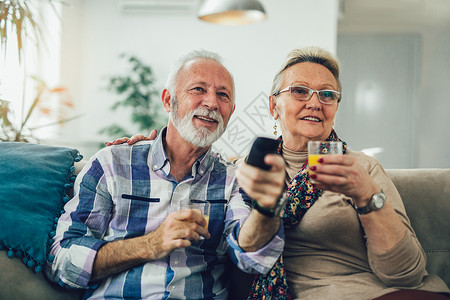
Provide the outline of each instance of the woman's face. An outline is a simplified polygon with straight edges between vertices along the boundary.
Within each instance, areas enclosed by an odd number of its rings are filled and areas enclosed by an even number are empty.
[[[336,112],[338,108],[338,104],[323,104],[319,102],[317,93],[314,93],[312,97],[309,101],[301,101],[293,99],[288,91],[275,96],[270,96],[270,108],[272,116],[279,121],[283,137],[283,141],[287,147],[293,150],[305,150],[308,141],[313,140],[325,140],[331,132]],[[308,87],[315,90],[321,90],[328,89],[338,91],[338,84],[332,73],[326,68],[319,64],[308,62],[303,62],[292,66],[285,70],[282,75],[282,79],[281,90],[292,85],[300,85]]]

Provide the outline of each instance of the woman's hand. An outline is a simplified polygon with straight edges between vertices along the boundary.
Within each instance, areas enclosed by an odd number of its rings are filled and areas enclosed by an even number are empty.
[[[253,200],[258,202],[259,206],[271,209],[275,207],[280,195],[283,191],[285,176],[285,160],[279,155],[273,154],[269,154],[264,157],[264,162],[272,167],[270,170],[266,171],[243,162],[236,172],[236,176],[239,184],[242,188]],[[281,222],[279,216],[271,217],[266,216],[254,209],[245,221],[239,233],[238,240],[239,245],[245,252],[252,252],[256,251],[268,243],[279,230]]]
[[[366,206],[373,194],[380,192],[381,188],[376,184],[366,170],[358,163],[356,159],[347,155],[326,155],[319,159],[319,164],[311,167],[311,169],[316,173],[311,175],[312,179],[317,182],[313,185],[320,189],[330,190],[331,191],[341,193],[353,198],[353,199],[358,207]]]
[[[279,197],[283,191],[285,178],[285,164],[284,160],[280,155],[272,154],[267,154],[264,159],[265,163],[271,166],[270,170],[266,171],[248,164],[244,163],[237,169],[236,176],[239,184],[248,195],[253,199],[257,201],[260,206],[269,208],[273,208],[278,200]]]
[[[319,164],[311,167],[317,173],[310,176],[319,183],[313,183],[317,188],[328,190],[344,194],[352,198],[356,207],[362,207],[366,206],[374,194],[378,193],[382,190],[373,180],[367,171],[358,163],[356,159],[347,155],[326,155],[319,159]],[[390,203],[389,195],[388,194],[385,204],[381,210],[362,215],[358,215],[367,237],[368,247],[371,248],[371,252],[380,255],[388,252],[403,238],[406,233],[407,229]]]
[[[153,140],[156,138],[157,134],[157,130],[155,129],[153,130],[152,130],[149,136],[150,137],[147,137],[141,134],[137,134],[132,136],[131,138],[125,137],[114,140],[111,142],[105,142],[105,144],[106,146],[117,145],[125,143],[132,145],[142,140]]]

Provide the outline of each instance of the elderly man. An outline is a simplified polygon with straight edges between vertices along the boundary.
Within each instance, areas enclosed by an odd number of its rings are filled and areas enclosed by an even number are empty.
[[[51,251],[55,258],[48,266],[47,275],[64,287],[86,289],[85,298],[99,299],[112,298],[143,299],[225,299],[228,295],[225,268],[228,257],[242,270],[249,273],[266,273],[278,258],[284,246],[283,231],[279,217],[267,217],[249,208],[250,198],[239,189],[235,176],[235,167],[210,150],[210,145],[222,135],[234,110],[235,91],[232,76],[222,64],[217,54],[205,51],[194,51],[183,57],[175,64],[162,93],[162,104],[171,117],[168,124],[154,141],[142,142],[133,146],[121,145],[104,148],[91,158],[78,177],[75,186],[75,196],[65,206],[65,214],[60,218]],[[272,166],[272,172],[264,172],[258,192],[251,196],[262,207],[273,208],[281,192],[284,180],[284,163],[280,156],[268,155],[265,161]],[[211,207],[209,227],[201,214],[194,210],[177,210],[179,203],[189,199],[207,200]]]

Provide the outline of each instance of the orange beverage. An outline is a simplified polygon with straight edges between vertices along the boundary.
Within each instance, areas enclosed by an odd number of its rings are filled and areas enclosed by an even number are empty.
[[[311,167],[319,164],[318,160],[325,155],[336,154],[343,154],[343,146],[342,142],[338,141],[308,141],[308,153],[309,175],[316,173],[310,170]],[[316,182],[310,178],[310,182],[314,183]]]
[[[192,210],[194,210],[201,214],[202,214],[202,215],[206,221],[207,224],[206,224],[205,228],[208,229],[209,221],[209,215],[207,215],[203,214],[202,210],[197,208],[192,208]],[[189,221],[193,221],[191,220],[189,219]]]
[[[314,174],[316,172],[311,171],[310,167],[319,164],[318,162],[319,158],[323,157],[325,155],[323,154],[309,154],[308,156],[309,174],[310,175]],[[310,179],[311,182],[314,182],[314,180]]]
[[[209,221],[209,215],[203,215],[203,216],[205,219],[207,224],[206,224],[205,228],[208,229]]]
[[[206,224],[205,228],[208,229],[209,221],[209,215],[205,215],[203,211],[200,209],[193,208],[195,209],[192,209],[198,212],[198,213],[202,214],[202,215],[205,219],[207,224]]]

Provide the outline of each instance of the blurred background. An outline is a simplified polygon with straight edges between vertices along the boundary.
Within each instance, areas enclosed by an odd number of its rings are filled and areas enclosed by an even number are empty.
[[[17,135],[29,141],[77,148],[87,158],[95,153],[103,142],[129,134],[139,133],[148,134],[151,128],[161,128],[168,120],[160,102],[160,95],[172,62],[181,55],[195,49],[204,49],[219,52],[234,76],[236,84],[237,108],[223,137],[213,147],[227,158],[246,155],[255,136],[273,136],[273,120],[268,111],[268,97],[273,77],[287,54],[293,48],[313,45],[322,47],[337,55],[341,63],[343,98],[337,114],[335,128],[352,149],[362,150],[378,159],[385,168],[450,168],[450,126],[450,94],[447,90],[450,79],[450,0],[258,0],[266,12],[266,20],[244,25],[224,25],[198,20],[198,13],[204,2],[200,0],[26,0],[26,7],[32,12],[37,29],[21,18],[19,9],[12,19],[5,18],[0,21],[2,36],[0,60],[0,116],[2,120],[1,140],[16,140]],[[1,0],[0,5],[11,7],[17,0]],[[19,39],[16,25],[27,34]]]

